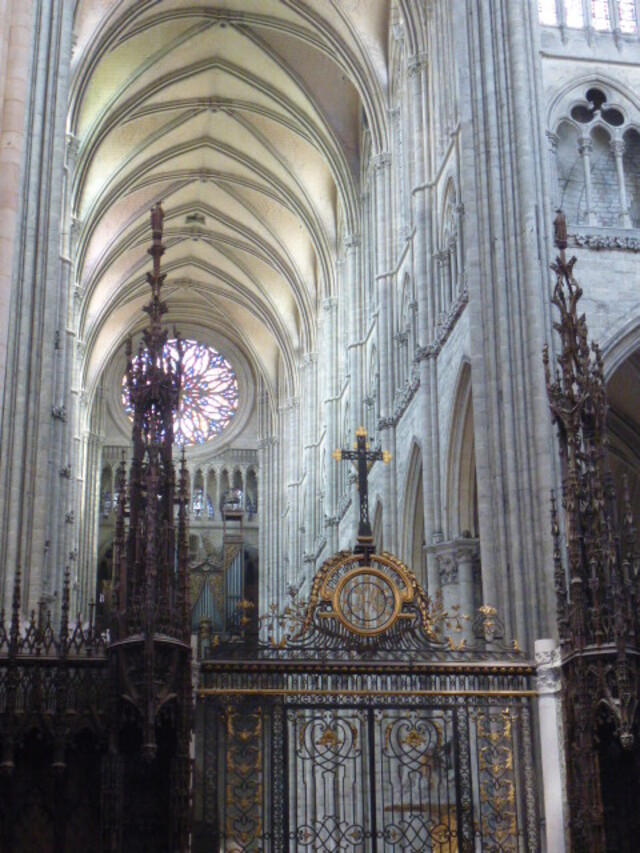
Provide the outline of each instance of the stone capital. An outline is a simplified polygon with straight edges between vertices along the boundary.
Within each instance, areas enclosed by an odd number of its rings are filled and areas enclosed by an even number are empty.
[[[538,694],[547,694],[558,693],[561,689],[561,654],[559,648],[553,639],[541,639],[535,641],[536,687]]]
[[[616,158],[622,158],[624,154],[625,148],[625,141],[622,139],[613,139],[610,143],[610,148],[612,152]]]
[[[452,553],[438,555],[437,560],[440,585],[443,587],[453,584],[457,584],[458,580],[458,563],[455,557]]]
[[[578,149],[581,156],[588,156],[592,153],[593,147],[592,141],[590,137],[581,137],[578,141]]]

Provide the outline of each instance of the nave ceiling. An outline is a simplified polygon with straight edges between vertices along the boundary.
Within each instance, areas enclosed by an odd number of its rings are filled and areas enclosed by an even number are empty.
[[[215,347],[217,333],[240,348],[255,371],[274,390],[279,381],[290,395],[296,392],[298,357],[316,349],[317,316],[323,300],[336,291],[336,261],[341,233],[359,233],[360,139],[363,115],[370,130],[372,154],[386,149],[387,58],[390,3],[385,0],[226,0],[216,3],[187,0],[78,0],[71,74],[68,131],[76,149],[69,208],[76,222],[75,279],[82,295],[77,337],[86,344],[82,382],[90,395],[126,337],[142,328],[148,264],[148,209],[159,199],[164,205],[168,316],[184,332],[204,330]]]

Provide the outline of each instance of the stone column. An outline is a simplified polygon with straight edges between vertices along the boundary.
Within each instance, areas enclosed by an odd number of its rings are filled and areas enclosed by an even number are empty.
[[[33,0],[5,0],[0,10],[2,23],[0,30],[0,174],[2,178],[0,185],[0,401],[2,397],[7,350],[14,263],[16,257],[16,232],[22,199],[21,174],[25,142],[25,118],[32,61],[31,43],[34,35]]]
[[[455,548],[455,556],[458,566],[458,591],[461,617],[469,617],[463,619],[463,630],[462,635],[468,643],[472,640],[473,633],[472,629],[475,612],[475,587],[474,568],[479,556],[479,540],[459,538],[454,542]]]
[[[560,208],[560,189],[558,183],[557,148],[558,150],[558,135],[548,130],[546,134],[549,146],[548,149],[549,175],[549,180],[552,191],[551,191],[553,210]]]
[[[453,0],[450,6],[457,23],[453,31],[456,44],[460,114],[460,185],[464,187],[465,219],[465,258],[469,296],[466,312],[469,324],[478,496],[479,535],[482,554],[483,600],[503,613],[507,634],[518,637],[531,652],[534,638],[547,630],[540,627],[553,621],[553,563],[547,504],[554,473],[553,434],[549,419],[539,417],[547,397],[539,355],[550,328],[548,264],[551,258],[544,177],[547,171],[543,143],[544,110],[538,99],[542,82],[538,51],[539,25],[530,0],[509,0],[508,4]],[[516,109],[525,98],[531,110]]]
[[[454,540],[433,545],[427,548],[427,554],[432,553],[438,573],[436,590],[441,588],[444,608],[449,611],[453,617],[458,616],[461,621],[461,629],[458,641],[463,639],[468,643],[473,640],[473,622],[475,614],[475,569],[479,556],[479,543],[477,539],[459,538]],[[429,591],[432,598],[434,593]]]
[[[344,271],[346,280],[344,283],[348,294],[349,326],[348,361],[347,368],[349,375],[350,403],[353,432],[361,426],[365,426],[363,399],[364,401],[363,380],[364,361],[362,355],[362,284],[359,273],[360,269],[360,250],[361,242],[358,235],[350,235],[345,238],[346,260]]]
[[[75,563],[76,581],[74,593],[75,611],[87,614],[89,602],[95,602],[96,590],[96,570],[98,551],[99,515],[101,484],[102,450],[104,442],[104,435],[88,430],[83,438],[82,470],[84,475],[78,477],[78,490],[83,496],[81,510],[78,516],[78,551]]]
[[[341,446],[341,437],[339,433],[340,413],[338,393],[338,378],[336,371],[329,369],[324,371],[325,382],[324,391],[324,416],[327,427],[327,436],[325,518],[328,553],[334,553],[338,547],[338,529],[339,467],[331,457],[332,452]],[[327,297],[323,303],[322,337],[323,343],[323,362],[327,365],[336,365],[337,353],[337,327],[338,305],[336,297]]]
[[[444,608],[451,613],[453,608],[459,604],[459,592],[458,587],[459,573],[459,569],[454,550],[448,544],[435,548],[438,571],[438,586],[442,593],[442,597]]]
[[[561,697],[561,662],[559,649],[554,639],[539,639],[535,641],[536,687],[538,698],[540,755],[542,768],[541,786],[543,794],[545,821],[546,849],[549,853],[563,853],[568,850],[566,831],[567,818],[566,783]]]
[[[589,137],[581,137],[578,144],[580,156],[582,160],[585,188],[586,217],[588,225],[596,225],[597,221],[595,213],[592,208],[593,201],[593,197],[591,175],[591,164],[592,142]]]
[[[625,143],[623,139],[616,139],[611,141],[611,149],[615,157],[617,176],[618,180],[620,204],[619,221],[620,226],[624,228],[630,228],[631,226],[625,180],[623,156],[624,158]]]
[[[392,262],[391,197],[390,187],[391,159],[387,152],[372,157],[375,183],[376,236],[375,246],[379,312],[378,323],[378,334],[380,373],[380,440],[385,449],[392,454],[392,462],[384,467],[381,477],[384,509],[383,522],[383,539],[385,549],[395,553],[397,549],[397,512],[395,425],[393,418],[394,381],[394,307],[393,290],[394,276],[391,266]]]
[[[34,34],[31,50],[32,69],[27,108],[29,132],[22,161],[25,165],[20,186],[21,210],[16,239],[21,246],[12,273],[10,316],[16,319],[10,328],[6,365],[2,437],[3,455],[0,476],[0,565],[4,573],[4,597],[9,597],[16,565],[23,566],[23,605],[26,611],[37,606],[42,597],[52,597],[61,592],[64,563],[57,562],[65,547],[62,535],[47,574],[48,548],[53,530],[65,529],[65,520],[70,504],[67,482],[51,472],[70,454],[71,430],[68,416],[71,406],[66,331],[67,279],[61,270],[61,207],[64,189],[65,143],[73,18],[73,4],[57,0],[36,4]],[[14,35],[27,45],[26,30],[17,28]],[[18,76],[24,72],[17,54],[15,72]]]
[[[418,342],[417,355],[419,362],[421,413],[421,437],[423,449],[423,484],[425,539],[425,557],[427,569],[427,583],[429,594],[434,595],[440,586],[437,562],[432,547],[436,528],[434,491],[438,489],[439,480],[434,460],[437,455],[437,425],[434,430],[434,400],[432,395],[434,366],[429,347],[432,343],[437,313],[435,302],[437,288],[435,279],[433,250],[432,226],[430,211],[433,207],[434,193],[432,185],[428,183],[427,132],[430,125],[427,113],[428,63],[426,56],[413,56],[408,62],[408,74],[411,90],[411,109],[413,116],[414,137],[413,141],[415,186],[412,190],[414,227],[415,287],[418,311]]]
[[[303,356],[301,367],[301,377],[302,399],[300,409],[302,424],[304,428],[302,436],[302,449],[304,486],[307,499],[304,515],[300,519],[300,523],[305,531],[304,536],[303,559],[312,552],[314,543],[318,535],[315,523],[316,517],[315,507],[318,488],[317,467],[317,445],[315,431],[317,423],[317,353],[308,353]]]
[[[260,569],[259,592],[262,609],[265,613],[270,603],[278,598],[280,578],[279,569],[279,537],[280,503],[278,489],[280,478],[278,452],[278,441],[275,429],[271,396],[262,378],[258,384],[258,459],[260,475],[258,479],[259,537]],[[218,496],[221,488],[221,473],[219,469],[217,479]],[[216,512],[219,519],[219,496]]]

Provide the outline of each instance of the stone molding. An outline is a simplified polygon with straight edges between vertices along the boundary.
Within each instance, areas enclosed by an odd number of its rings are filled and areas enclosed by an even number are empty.
[[[315,563],[327,544],[327,540],[326,537],[321,535],[317,537],[310,552],[304,553],[302,558],[304,563]]]
[[[346,514],[352,502],[351,495],[345,494],[340,497],[336,514],[331,516],[325,515],[324,520],[324,526],[326,527],[339,526],[342,520]]]
[[[437,328],[436,337],[432,344],[418,348],[415,359],[416,362],[431,358],[435,358],[439,354],[451,333],[456,323],[468,302],[468,291],[465,286],[460,292],[456,300],[452,303],[447,312],[440,317]]]
[[[568,243],[570,247],[579,248],[586,248],[598,251],[601,250],[616,250],[629,251],[635,253],[640,252],[640,230],[633,229],[633,234],[624,234],[620,232],[612,234],[607,232],[603,229],[590,229],[589,231],[577,232],[568,235]]]

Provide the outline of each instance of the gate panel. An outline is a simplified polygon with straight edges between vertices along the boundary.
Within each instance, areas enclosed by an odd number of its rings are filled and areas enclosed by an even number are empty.
[[[340,851],[344,853],[373,853],[370,776],[370,758],[369,754],[366,710],[355,708],[288,708],[287,715],[289,770],[289,791],[290,851]]]
[[[430,708],[411,709],[405,708],[376,709],[373,714],[375,746],[375,772],[378,806],[378,823],[381,841],[379,848],[384,853],[421,853],[426,850],[436,853],[457,853],[456,758],[452,711],[448,709]]]

